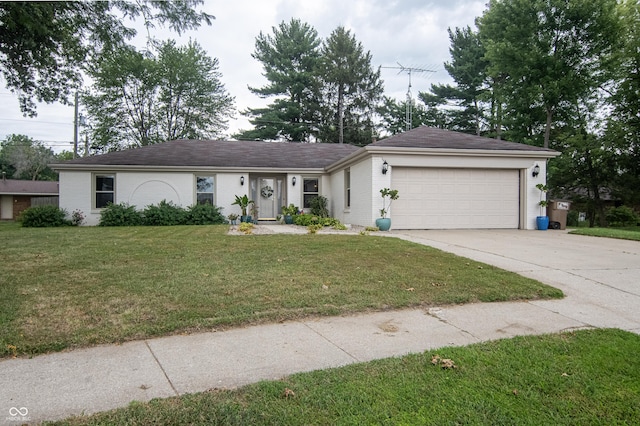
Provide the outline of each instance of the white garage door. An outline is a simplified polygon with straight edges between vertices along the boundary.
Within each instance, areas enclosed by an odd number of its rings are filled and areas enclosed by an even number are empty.
[[[392,188],[399,189],[399,199],[393,202],[391,210],[392,228],[397,229],[474,229],[480,228],[495,229],[502,228],[513,229],[519,226],[519,170],[507,170],[406,168],[394,167],[392,173]]]

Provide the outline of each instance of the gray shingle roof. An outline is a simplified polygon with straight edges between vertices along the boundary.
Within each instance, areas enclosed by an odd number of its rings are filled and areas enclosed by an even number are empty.
[[[499,140],[430,127],[422,126],[409,131],[398,134],[371,144],[370,147],[392,147],[415,148],[450,149],[487,150],[537,151],[544,152],[555,152],[552,150],[529,145]]]
[[[71,160],[63,163],[65,165],[159,166],[229,167],[264,168],[323,168],[360,149],[351,145],[329,144],[291,143],[248,141],[177,140],[160,144]]]
[[[23,180],[1,179],[0,177],[0,194],[23,195],[36,195],[49,194],[54,195],[58,194],[58,182],[52,181],[41,181]]]
[[[177,140],[160,144],[71,160],[53,167],[63,169],[65,165],[90,166],[197,167],[260,168],[295,169],[323,169],[359,150],[356,146],[345,144],[268,142],[250,141]],[[367,146],[372,147],[479,150],[493,150],[547,152],[551,153],[555,151],[534,146],[498,140],[429,127],[421,127],[373,143]]]

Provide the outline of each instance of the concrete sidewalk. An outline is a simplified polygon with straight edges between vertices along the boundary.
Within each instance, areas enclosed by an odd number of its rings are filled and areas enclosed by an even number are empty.
[[[293,373],[339,366],[453,345],[465,345],[482,341],[528,334],[539,334],[588,327],[617,327],[640,333],[640,244],[631,242],[610,243],[605,239],[579,239],[560,232],[501,231],[485,234],[481,231],[423,231],[393,234],[398,237],[433,246],[521,273],[563,289],[568,296],[564,300],[506,303],[476,304],[420,310],[393,311],[347,317],[335,317],[235,329],[223,332],[182,335],[40,356],[30,359],[5,360],[0,362],[0,424],[12,425],[64,418],[74,414],[91,413],[124,406],[134,400],[142,401],[217,388],[231,388],[265,379],[277,379]]]

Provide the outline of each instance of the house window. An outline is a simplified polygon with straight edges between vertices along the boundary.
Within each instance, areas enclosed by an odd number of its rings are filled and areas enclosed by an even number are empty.
[[[344,173],[345,173],[344,179],[345,189],[345,207],[348,208],[350,207],[351,186],[350,177],[350,169],[346,169]]]
[[[108,204],[115,202],[115,175],[95,175],[95,208],[99,209],[102,208],[107,207]]]
[[[196,194],[197,204],[214,204],[214,178],[211,176],[196,176]]]
[[[318,178],[303,178],[303,208],[311,208],[311,203],[310,205],[312,199],[318,197],[319,193],[319,182]]]

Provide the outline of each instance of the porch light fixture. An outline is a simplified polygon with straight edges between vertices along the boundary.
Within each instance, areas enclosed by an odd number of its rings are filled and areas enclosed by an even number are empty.
[[[296,176],[292,177],[292,186],[295,186],[296,182],[296,177],[294,177]]]
[[[245,179],[244,176],[241,176],[240,179],[240,183],[242,187],[244,184]]]
[[[385,160],[382,165],[382,174],[385,175],[387,174],[388,170],[388,164]]]
[[[538,176],[540,172],[540,168],[538,164],[536,164],[533,169],[532,171],[532,175],[534,178]]]

